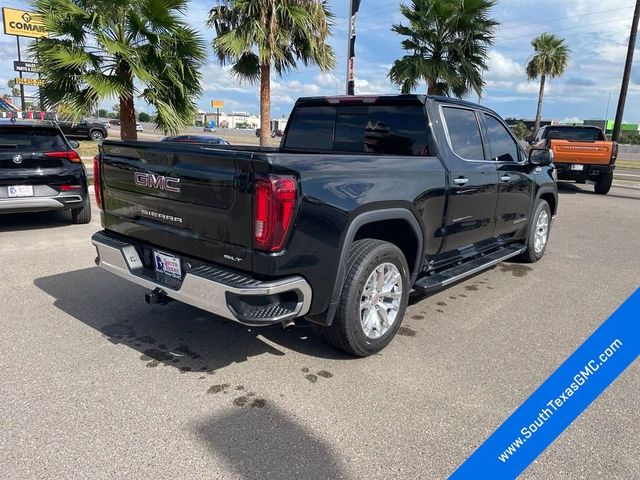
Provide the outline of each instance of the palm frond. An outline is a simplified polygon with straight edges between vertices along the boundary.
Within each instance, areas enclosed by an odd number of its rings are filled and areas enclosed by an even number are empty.
[[[201,93],[201,79],[200,68],[206,59],[204,42],[198,33],[186,25],[184,17],[187,6],[187,0],[35,0],[33,4],[37,13],[41,15],[50,33],[50,38],[41,40],[30,47],[31,56],[40,60],[44,84],[41,90],[43,103],[49,108],[61,108],[79,117],[94,109],[100,101],[113,98],[133,98],[137,93],[137,85],[142,86],[140,97],[158,109],[158,125],[169,132],[176,132],[192,122],[196,107],[193,100]]]

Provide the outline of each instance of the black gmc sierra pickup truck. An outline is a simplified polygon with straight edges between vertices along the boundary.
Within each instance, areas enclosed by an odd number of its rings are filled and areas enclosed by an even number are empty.
[[[558,200],[552,154],[546,149],[532,149],[527,157],[514,135],[495,112],[472,103],[441,97],[411,95],[309,98],[297,100],[279,149],[160,142],[104,142],[94,168],[96,192],[104,229],[92,236],[97,250],[97,265],[147,289],[146,300],[151,303],[178,300],[248,325],[290,324],[299,316],[323,327],[325,337],[338,348],[363,357],[385,348],[400,327],[411,291],[433,292],[512,257],[533,263],[543,257]]]

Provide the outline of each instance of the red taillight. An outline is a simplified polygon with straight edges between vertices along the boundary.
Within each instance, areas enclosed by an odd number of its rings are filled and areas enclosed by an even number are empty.
[[[63,185],[59,187],[61,191],[69,191],[82,189],[82,186],[80,185]]]
[[[81,163],[81,159],[78,153],[74,150],[70,150],[66,151],[61,151],[45,152],[44,155],[51,158],[62,158],[67,160],[73,163]]]
[[[100,157],[99,154],[94,157],[93,162],[93,173],[94,185],[95,197],[98,208],[101,209],[103,208],[102,199],[101,185],[100,176],[100,166],[99,159]]]
[[[274,252],[282,249],[293,220],[296,205],[297,193],[297,183],[293,177],[271,176],[267,178],[256,179],[254,206],[254,242],[257,249]]]

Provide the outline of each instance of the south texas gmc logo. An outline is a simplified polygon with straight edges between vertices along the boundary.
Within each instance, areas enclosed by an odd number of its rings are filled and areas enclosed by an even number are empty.
[[[135,172],[134,177],[135,184],[138,186],[152,188],[164,191],[179,193],[180,191],[180,178],[169,177],[147,173],[139,172]]]

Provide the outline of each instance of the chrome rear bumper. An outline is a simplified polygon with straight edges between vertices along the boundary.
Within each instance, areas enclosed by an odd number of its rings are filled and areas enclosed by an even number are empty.
[[[312,292],[310,286],[303,278],[298,276],[274,281],[262,282],[223,268],[211,266],[201,266],[187,270],[180,285],[170,286],[158,279],[159,274],[144,265],[135,246],[105,232],[97,232],[91,239],[97,251],[96,265],[125,279],[151,290],[158,290],[170,298],[202,309],[220,316],[252,326],[269,325],[302,316],[308,313],[311,304]]]

